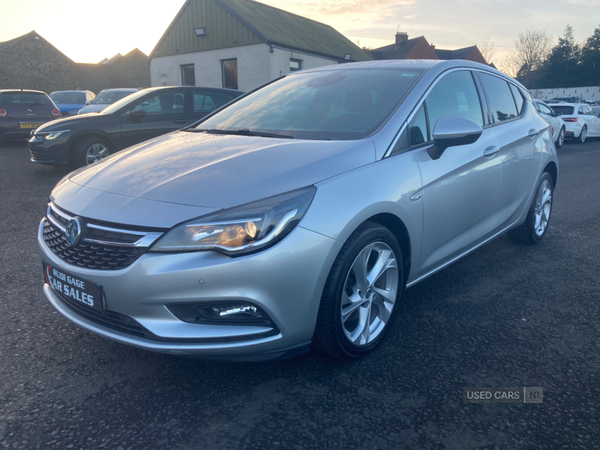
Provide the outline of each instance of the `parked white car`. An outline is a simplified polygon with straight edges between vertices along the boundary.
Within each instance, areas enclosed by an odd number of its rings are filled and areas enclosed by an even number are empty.
[[[561,113],[561,119],[565,122],[566,128],[566,137],[575,138],[579,143],[583,143],[589,137],[600,137],[600,118],[592,109],[589,105],[577,103],[560,103],[548,105],[556,112]]]
[[[540,115],[551,127],[552,135],[556,148],[560,148],[564,144],[566,129],[565,123],[559,115],[546,103],[537,99],[533,99],[533,104]]]

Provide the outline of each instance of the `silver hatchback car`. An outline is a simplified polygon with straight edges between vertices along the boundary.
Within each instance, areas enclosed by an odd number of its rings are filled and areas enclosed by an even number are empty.
[[[526,90],[519,83],[490,67],[466,61],[382,61],[333,66],[290,74],[244,96],[191,127],[142,143],[65,177],[52,191],[46,217],[40,222],[38,240],[45,273],[44,293],[53,306],[75,324],[115,341],[158,352],[238,360],[263,360],[299,354],[313,345],[336,358],[357,358],[370,352],[384,340],[404,290],[506,231],[516,241],[535,244],[547,233],[558,170],[556,151],[548,125],[537,113]]]

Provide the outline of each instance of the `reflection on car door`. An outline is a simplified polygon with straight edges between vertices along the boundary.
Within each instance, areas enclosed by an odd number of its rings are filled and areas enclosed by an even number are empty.
[[[161,90],[151,94],[141,99],[128,111],[121,115],[121,123],[119,139],[119,144],[120,148],[125,148],[138,143],[181,128],[188,124],[189,118],[186,114],[186,90],[170,89],[168,90]],[[147,113],[144,117],[135,117],[130,114],[130,110],[141,109]]]
[[[497,152],[497,138],[493,129],[484,128],[482,135],[474,144],[450,147],[436,160],[431,159],[425,146],[416,153],[422,176],[422,199],[424,203],[424,218],[421,275],[455,258],[492,235],[497,227],[495,214],[498,208],[501,177],[501,162]],[[430,139],[436,123],[442,116],[457,117],[471,120],[481,126],[485,125],[480,97],[470,71],[462,70],[449,73],[440,79],[424,101],[429,131],[426,139]],[[486,150],[492,154],[484,156]]]
[[[529,102],[524,101],[522,93],[514,86],[510,86],[507,81],[490,74],[478,73],[494,123],[492,127],[496,134],[500,149],[500,155],[502,162],[502,179],[500,193],[500,208],[498,212],[498,222],[500,229],[511,225],[519,216],[528,203],[541,163],[541,154],[535,151],[536,145],[545,147],[546,143],[536,142],[547,138],[542,132],[548,125],[539,119],[540,126],[532,129],[532,121],[520,119],[528,113],[527,108],[531,107]]]

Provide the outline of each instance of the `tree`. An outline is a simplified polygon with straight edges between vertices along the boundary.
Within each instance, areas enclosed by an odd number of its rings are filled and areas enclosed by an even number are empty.
[[[600,27],[597,27],[591,37],[589,37],[582,48],[581,57],[582,86],[596,86],[600,85]]]
[[[563,36],[559,38],[558,44],[552,50],[544,66],[543,74],[540,78],[537,87],[575,87],[581,85],[581,45],[575,40],[572,27],[567,25]]]
[[[495,46],[495,42],[490,42],[490,36],[486,36],[477,46],[485,60],[486,60],[488,64],[492,64],[495,56],[497,52]]]
[[[522,83],[527,87],[531,85],[533,80],[537,77],[542,66],[551,51],[552,45],[552,39],[545,31],[539,30],[530,30],[524,33],[520,33],[515,41],[515,51],[510,53],[501,64],[502,69],[510,75],[514,76],[517,75]]]

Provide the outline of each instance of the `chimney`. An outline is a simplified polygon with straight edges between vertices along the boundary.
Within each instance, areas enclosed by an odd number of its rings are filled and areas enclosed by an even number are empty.
[[[397,32],[395,36],[395,39],[396,45],[400,45],[399,44],[408,40],[408,34],[405,32]]]
[[[432,49],[435,50],[435,46],[432,42],[432,44],[430,44]]]

